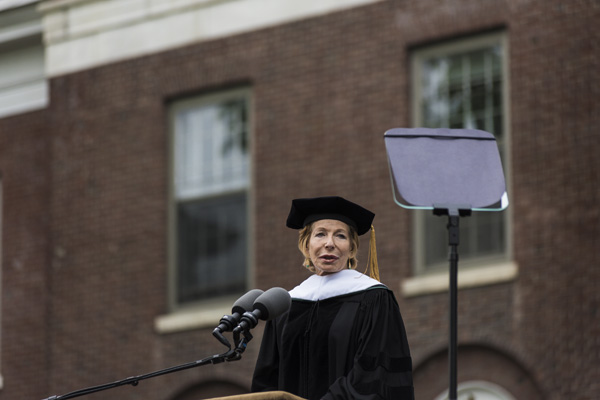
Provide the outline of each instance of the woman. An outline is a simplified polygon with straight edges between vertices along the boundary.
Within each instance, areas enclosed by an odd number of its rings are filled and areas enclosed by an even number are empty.
[[[267,322],[252,382],[252,392],[282,390],[307,399],[413,399],[412,370],[410,352],[400,311],[392,291],[379,282],[372,226],[373,213],[339,196],[294,200],[287,221],[287,227],[300,230],[298,246],[305,258],[305,266],[314,274],[291,291],[292,303],[290,310],[279,318]],[[355,270],[357,264],[358,236],[365,233],[371,229],[370,277]]]

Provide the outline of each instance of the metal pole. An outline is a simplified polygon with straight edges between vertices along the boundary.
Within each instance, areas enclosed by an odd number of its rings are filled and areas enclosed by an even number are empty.
[[[449,280],[449,302],[450,310],[449,333],[449,400],[457,400],[457,285],[458,263],[458,255],[457,248],[459,241],[459,216],[450,212],[448,225],[449,235],[449,248],[450,252],[449,259],[450,263]]]

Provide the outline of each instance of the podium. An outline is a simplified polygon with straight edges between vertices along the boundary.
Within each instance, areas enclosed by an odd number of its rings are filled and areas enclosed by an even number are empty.
[[[305,400],[305,399],[284,391],[270,391],[268,392],[263,392],[253,393],[238,395],[229,396],[214,398],[209,399],[211,400]]]

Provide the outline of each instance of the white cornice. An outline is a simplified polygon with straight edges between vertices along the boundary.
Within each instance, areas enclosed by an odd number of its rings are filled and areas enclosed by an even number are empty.
[[[44,37],[46,50],[47,75],[51,77],[158,52],[185,45],[229,36],[368,4],[385,0],[308,0],[296,1],[274,0],[55,0],[41,2],[37,9],[43,14]]]
[[[38,2],[40,0],[3,0],[0,4],[0,12],[3,11],[11,9],[20,7],[34,3]]]

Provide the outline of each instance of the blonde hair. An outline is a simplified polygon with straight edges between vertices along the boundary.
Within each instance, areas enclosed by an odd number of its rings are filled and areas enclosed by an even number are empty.
[[[314,222],[307,225],[299,231],[298,247],[305,258],[303,266],[313,273],[316,272],[314,265],[310,259],[308,247],[313,228]],[[346,224],[349,232],[350,246],[350,254],[348,260],[348,269],[356,269],[358,262],[356,256],[358,252],[359,240],[357,231],[350,225]]]

